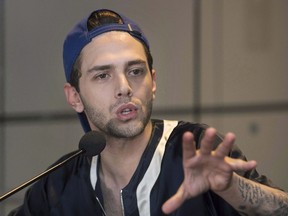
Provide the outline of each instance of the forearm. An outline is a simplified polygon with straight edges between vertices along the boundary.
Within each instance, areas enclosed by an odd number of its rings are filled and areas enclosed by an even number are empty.
[[[228,189],[224,191],[220,192],[215,192],[220,196],[236,209],[241,215],[269,215],[278,216],[288,215],[288,194],[284,192],[261,184],[242,177],[234,173],[232,183]]]

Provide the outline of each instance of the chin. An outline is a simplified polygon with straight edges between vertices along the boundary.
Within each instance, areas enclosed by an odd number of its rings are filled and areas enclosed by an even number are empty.
[[[113,136],[115,137],[122,138],[132,138],[137,136],[143,132],[145,128],[144,124],[142,122],[134,123],[132,122],[124,125],[120,124],[110,124],[110,126],[106,128],[108,128],[108,133]]]

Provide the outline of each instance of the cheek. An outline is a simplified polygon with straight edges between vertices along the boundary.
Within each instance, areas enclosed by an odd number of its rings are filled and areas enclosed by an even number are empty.
[[[83,87],[85,88],[80,89],[81,96],[85,101],[86,105],[89,105],[91,107],[98,107],[105,106],[106,101],[104,100],[105,98],[105,93],[97,90],[96,89],[88,88],[88,86]]]
[[[79,79],[83,82],[78,83],[80,84],[80,92],[83,97],[85,97],[86,101],[90,103],[95,100],[97,101],[102,100],[103,94],[105,94],[106,91],[102,89],[102,90],[97,87],[97,85],[92,82],[90,82],[83,77],[83,78]]]
[[[147,81],[146,90],[146,94],[151,96],[152,95],[153,99],[156,91],[156,84],[151,78],[150,76],[149,79]]]
[[[154,97],[153,88],[151,84],[150,83],[146,85],[145,84],[141,85],[140,89],[138,85],[138,87],[137,92],[140,94],[138,94],[142,99],[151,100],[149,99],[154,99]]]

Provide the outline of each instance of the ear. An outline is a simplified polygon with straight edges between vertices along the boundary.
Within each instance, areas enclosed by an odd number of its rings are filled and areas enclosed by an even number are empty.
[[[153,68],[152,70],[152,74],[151,72],[152,80],[152,85],[153,99],[154,100],[156,96],[156,72]]]
[[[64,92],[66,96],[66,99],[67,101],[70,105],[76,112],[80,113],[84,111],[84,107],[81,99],[79,94],[75,88],[76,87],[71,86],[71,84],[69,83],[65,83],[64,88]]]

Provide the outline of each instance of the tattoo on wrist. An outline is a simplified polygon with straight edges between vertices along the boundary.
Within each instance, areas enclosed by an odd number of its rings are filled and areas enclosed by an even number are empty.
[[[285,195],[284,193],[280,192],[276,194],[271,192],[266,192],[266,191],[262,189],[260,185],[249,182],[245,179],[239,179],[238,184],[238,188],[245,204],[238,207],[239,211],[245,215],[244,212],[249,211],[248,208],[261,209],[263,214],[268,213],[269,209],[272,213],[273,211],[273,216],[280,215],[288,215],[288,201],[287,194]]]
[[[240,179],[238,183],[239,185],[239,190],[244,201],[247,202],[252,205],[256,205],[260,203],[258,202],[263,198],[264,194],[260,187],[257,185],[250,184],[245,181],[244,179]]]

